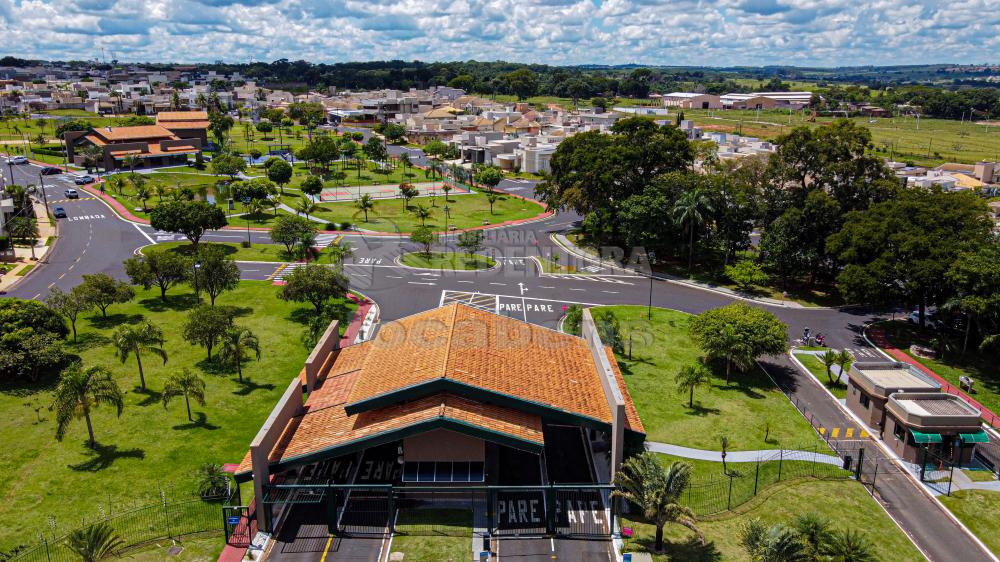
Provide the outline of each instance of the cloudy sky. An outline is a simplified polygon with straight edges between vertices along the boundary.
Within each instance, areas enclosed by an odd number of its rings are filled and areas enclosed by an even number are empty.
[[[0,0],[0,54],[49,59],[100,58],[102,47],[122,61],[190,62],[223,60],[227,62],[270,61],[281,58],[328,62],[381,59],[458,60],[502,60],[564,64],[762,65],[769,64],[822,65],[913,64],[937,62],[970,63],[1000,63],[1000,11],[995,0],[313,0]]]

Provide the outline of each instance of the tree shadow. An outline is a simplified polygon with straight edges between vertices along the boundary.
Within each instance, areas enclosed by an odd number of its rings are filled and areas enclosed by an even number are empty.
[[[245,376],[243,381],[236,383],[241,387],[237,390],[233,391],[233,394],[241,396],[246,396],[258,390],[272,391],[276,385],[268,383],[264,384],[255,383],[250,379]]]
[[[227,308],[234,318],[237,318],[249,316],[253,314],[254,310],[252,307],[226,306]]]
[[[132,389],[137,394],[145,395],[145,398],[136,405],[141,406],[143,407],[161,403],[162,399],[162,393],[149,388],[143,389],[137,386]]]
[[[686,413],[689,415],[704,417],[710,415],[716,415],[721,414],[721,410],[717,408],[703,406],[699,401],[695,401],[694,405],[689,407],[686,406]]]
[[[220,429],[220,426],[207,422],[207,415],[203,412],[195,412],[194,415],[195,420],[172,426],[172,429],[177,430],[204,429],[210,431]]]
[[[664,539],[664,547],[662,554],[666,555],[666,560],[682,560],[688,562],[717,562],[722,560],[722,554],[712,541],[702,545],[696,536],[690,536],[685,540],[671,541]],[[644,537],[630,541],[642,546],[646,552],[655,553],[654,547],[655,543],[652,537]]]
[[[135,324],[141,322],[145,317],[141,314],[132,314],[117,313],[109,314],[106,318],[98,314],[92,316],[87,319],[92,327],[99,329],[110,329],[126,323],[131,324]]]
[[[207,374],[221,376],[225,376],[235,372],[235,368],[219,359],[217,354],[210,359],[205,358],[197,362],[195,365],[200,369]]]
[[[70,469],[80,472],[96,472],[109,467],[118,459],[145,459],[145,452],[143,449],[135,448],[123,450],[119,450],[118,445],[103,445],[98,443],[92,448],[86,449],[92,458],[77,464],[67,465]]]
[[[141,300],[139,304],[152,312],[179,311],[187,310],[193,308],[198,305],[202,300],[193,293],[183,293],[172,295],[168,294],[166,300],[156,297],[152,297]]]
[[[68,340],[67,347],[76,351],[84,351],[98,347],[109,345],[111,342],[110,338],[103,334],[92,332],[79,333],[76,341]]]
[[[316,317],[317,314],[315,308],[311,307],[307,308],[303,307],[302,308],[298,308],[290,312],[286,319],[292,322],[304,325],[308,325],[312,319]]]

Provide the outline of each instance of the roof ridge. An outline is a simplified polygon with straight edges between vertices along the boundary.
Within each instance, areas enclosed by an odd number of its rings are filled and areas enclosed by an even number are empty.
[[[452,344],[455,331],[457,315],[459,309],[458,302],[454,303],[451,320],[447,336],[448,340],[446,344],[445,355],[441,377],[442,378],[448,378],[448,369],[451,358]]]

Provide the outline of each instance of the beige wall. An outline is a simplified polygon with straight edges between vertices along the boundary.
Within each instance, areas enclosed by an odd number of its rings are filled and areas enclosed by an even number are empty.
[[[485,442],[480,439],[443,429],[437,429],[404,439],[404,458],[405,462],[428,461],[474,461],[483,462],[485,458]]]
[[[874,397],[868,394],[851,379],[848,385],[846,404],[849,409],[860,417],[866,425],[877,430],[880,429],[883,421],[885,400]],[[869,404],[866,409],[861,403],[861,397],[866,394],[869,398]]]

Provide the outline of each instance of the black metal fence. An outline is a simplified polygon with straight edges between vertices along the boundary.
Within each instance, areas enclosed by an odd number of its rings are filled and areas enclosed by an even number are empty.
[[[220,521],[220,507],[227,501],[225,497],[204,499],[198,496],[186,495],[171,499],[165,492],[161,492],[158,502],[96,517],[83,523],[79,528],[84,528],[104,522],[110,525],[123,542],[122,551],[126,550],[157,540],[181,537],[185,535],[210,531],[218,532]],[[42,535],[37,543],[21,550],[9,558],[10,562],[76,562],[80,558],[66,547],[66,539],[73,531],[61,535],[49,536]]]
[[[690,508],[698,515],[709,515],[730,510],[748,501],[769,486],[780,482],[803,478],[844,479],[851,477],[852,473],[844,469],[842,461],[835,464],[828,463],[829,455],[816,446],[813,451],[793,450],[781,450],[751,463],[728,463],[726,473],[710,479],[692,480],[682,498],[683,504]]]

